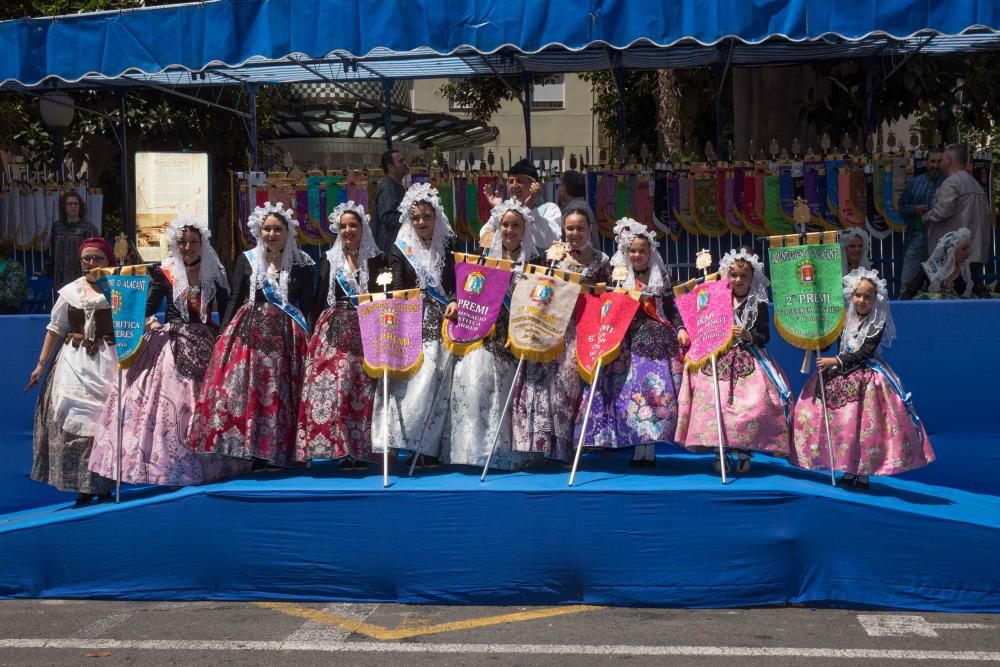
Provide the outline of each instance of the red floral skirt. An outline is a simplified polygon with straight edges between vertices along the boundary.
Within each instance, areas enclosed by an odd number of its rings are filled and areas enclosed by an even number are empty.
[[[376,381],[366,375],[363,369],[363,353],[357,311],[344,305],[326,309],[321,315],[309,343],[305,366],[305,380],[299,412],[295,456],[298,461],[304,461],[314,458],[339,458],[350,456],[357,460],[368,460],[371,455],[371,421]]]
[[[276,306],[266,303],[247,303],[241,307],[216,343],[196,409],[192,429],[192,442],[194,450],[245,459],[261,459],[279,466],[295,465],[294,455],[296,426],[303,375],[303,364],[308,340],[304,331]]]

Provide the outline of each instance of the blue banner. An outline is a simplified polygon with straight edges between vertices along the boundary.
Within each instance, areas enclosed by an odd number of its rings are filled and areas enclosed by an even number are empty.
[[[141,346],[145,327],[145,314],[149,277],[145,273],[145,265],[122,267],[122,275],[102,275],[97,279],[96,284],[111,305],[112,316],[119,368],[128,368]]]

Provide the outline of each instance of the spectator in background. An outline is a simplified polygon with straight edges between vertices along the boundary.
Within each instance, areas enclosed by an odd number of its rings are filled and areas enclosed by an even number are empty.
[[[27,297],[28,293],[26,273],[22,266],[14,259],[14,245],[11,239],[0,239],[0,314],[19,314],[21,304]]]
[[[563,214],[570,210],[581,210],[587,213],[591,222],[592,238],[592,244],[600,246],[596,221],[596,217],[586,198],[586,185],[584,177],[580,172],[569,170],[561,174],[560,184],[557,195],[557,200]]]
[[[390,150],[382,154],[381,163],[384,175],[376,191],[373,226],[373,232],[377,246],[387,258],[401,226],[398,208],[404,196],[406,189],[401,182],[410,170],[400,151]]]
[[[921,217],[929,211],[933,204],[935,195],[944,178],[941,172],[942,152],[938,150],[931,150],[928,155],[925,173],[916,176],[909,181],[900,199],[900,211],[907,223],[901,279],[901,283],[905,288],[921,274],[921,264],[929,258],[929,251],[927,234]]]
[[[58,292],[62,287],[80,277],[81,273],[79,254],[79,246],[83,240],[99,236],[96,227],[85,220],[86,205],[76,191],[68,191],[61,195],[59,202],[60,219],[53,223],[48,264],[48,269],[53,278],[54,290]]]
[[[509,168],[507,188],[509,197],[516,200],[532,210],[534,218],[534,239],[539,251],[547,250],[555,240],[562,238],[563,217],[561,208],[557,204],[544,201],[538,172],[535,166],[527,159],[522,159]],[[486,185],[483,191],[492,208],[498,206],[503,200],[496,188]],[[591,213],[590,223],[593,228],[593,218]],[[484,224],[483,229],[489,227]]]
[[[991,216],[989,199],[978,181],[966,171],[968,156],[966,146],[959,144],[952,144],[945,149],[942,161],[942,170],[946,177],[937,191],[933,206],[923,217],[928,239],[928,248],[936,248],[944,234],[963,228],[969,229],[971,236],[969,263],[973,294],[981,298],[990,298],[990,294],[983,283],[985,264],[989,256],[989,246],[991,238]]]

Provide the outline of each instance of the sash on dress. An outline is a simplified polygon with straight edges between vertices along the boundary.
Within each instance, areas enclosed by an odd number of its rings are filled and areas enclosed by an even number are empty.
[[[417,274],[420,281],[424,283],[428,295],[443,306],[447,308],[449,301],[442,292],[437,280],[425,269],[414,262],[411,257],[410,247],[404,240],[398,240],[394,243],[402,252],[408,262]]]
[[[351,276],[342,268],[339,268],[334,278],[345,294],[347,294],[352,305],[358,307],[358,296],[362,291],[359,284],[356,279]]]
[[[879,361],[875,359],[870,359],[865,362],[866,366],[879,373],[885,378],[890,387],[900,398],[904,405],[911,420],[915,426],[921,427],[921,423],[919,418],[912,403],[911,393],[904,391],[898,378],[886,367]]]
[[[288,303],[283,303],[278,296],[269,278],[265,276],[262,283],[262,290],[267,300],[281,310],[291,318],[293,322],[299,326],[308,337],[310,333],[308,324],[302,312],[295,305]],[[254,248],[243,253],[251,263],[254,261]]]

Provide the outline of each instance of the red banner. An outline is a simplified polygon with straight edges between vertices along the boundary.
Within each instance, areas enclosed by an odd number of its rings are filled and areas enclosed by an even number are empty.
[[[617,359],[621,343],[639,307],[640,292],[619,290],[606,292],[601,286],[586,291],[581,297],[582,307],[577,322],[577,359],[578,371],[585,382],[592,383],[596,365],[600,359],[602,367]]]

